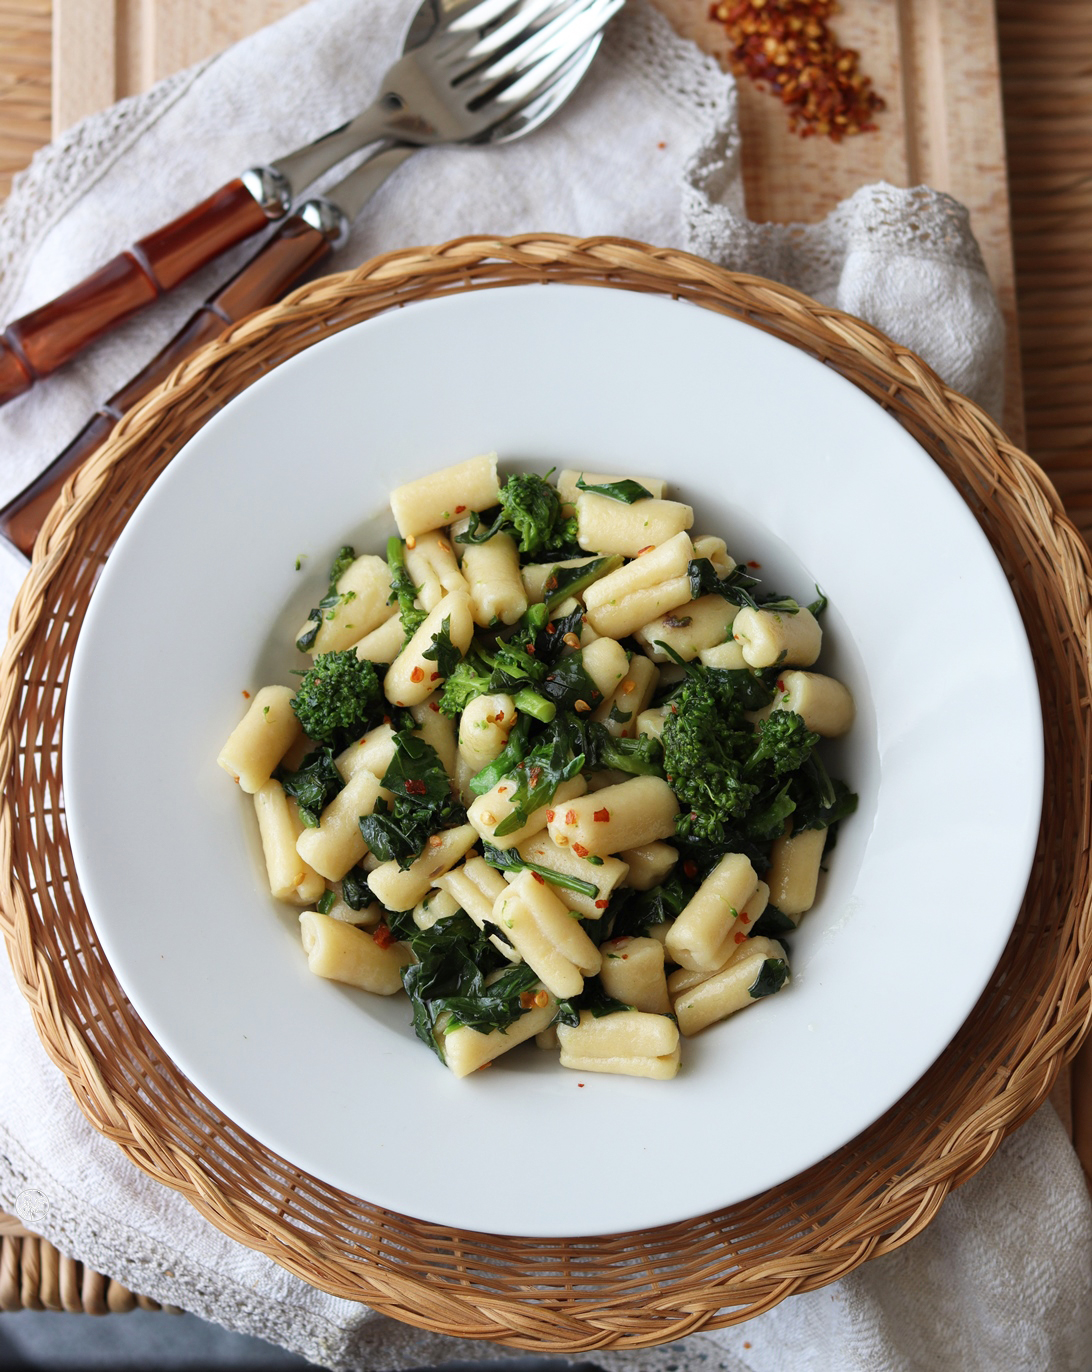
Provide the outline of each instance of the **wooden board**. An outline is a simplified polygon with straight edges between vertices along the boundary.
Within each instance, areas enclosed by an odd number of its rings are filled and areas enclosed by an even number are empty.
[[[1023,442],[1023,421],[1000,80],[993,0],[844,0],[834,28],[841,42],[862,52],[862,65],[888,103],[876,131],[835,144],[824,138],[801,139],[789,131],[787,115],[779,101],[740,78],[741,114],[748,213],[757,220],[814,222],[860,186],[882,179],[901,187],[925,183],[950,193],[966,205],[1009,326],[1006,385],[1006,427],[1017,442]],[[222,48],[239,37],[297,7],[304,0],[54,0],[54,127],[58,129]],[[723,27],[709,17],[708,0],[653,0],[676,27],[727,66],[727,43]]]

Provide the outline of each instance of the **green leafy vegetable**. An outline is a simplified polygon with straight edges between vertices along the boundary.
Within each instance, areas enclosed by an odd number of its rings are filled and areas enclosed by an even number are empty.
[[[774,906],[768,904],[760,917],[755,923],[752,930],[753,936],[762,936],[780,940],[785,935],[795,932],[798,926],[797,922]]]
[[[719,576],[711,561],[705,558],[691,560],[688,567],[692,598],[696,599],[709,594],[719,595],[730,603],[753,609],[759,608],[759,603],[751,594],[753,587],[759,584],[759,580],[748,574],[744,568],[737,565],[723,578]]]
[[[353,649],[319,655],[310,669],[303,673],[291,705],[306,735],[317,743],[329,745],[336,753],[364,734],[378,718],[384,704],[374,666],[371,662],[358,658]]]
[[[501,850],[487,843],[483,843],[483,858],[488,864],[501,871],[517,871],[527,869],[540,876],[546,881],[560,888],[594,899],[599,896],[599,888],[595,883],[581,880],[564,874],[540,864],[523,859],[516,848]]]
[[[423,652],[422,657],[436,662],[440,677],[447,678],[452,674],[462,658],[460,650],[452,642],[450,635],[450,616],[443,618],[440,630],[432,635],[431,646]]]
[[[653,499],[652,493],[641,484],[631,479],[627,479],[595,485],[586,485],[581,474],[576,483],[576,488],[584,492],[595,493],[620,502],[631,504],[643,499]]]
[[[301,821],[308,827],[317,827],[322,812],[343,788],[344,782],[333,760],[333,748],[325,747],[306,754],[299,768],[293,772],[280,767],[275,774],[286,794],[296,800]]]
[[[495,836],[503,837],[523,827],[534,811],[551,803],[560,785],[576,776],[584,765],[584,755],[570,757],[564,734],[554,731],[552,726],[548,726],[541,740],[507,776],[513,783],[513,790],[504,797],[513,805],[513,810],[494,830]]]
[[[468,784],[472,793],[478,796],[483,795],[494,787],[524,759],[530,746],[528,740],[531,722],[528,716],[519,717],[509,734],[506,746],[495,759],[472,778]]]
[[[583,989],[579,995],[565,1000],[558,1000],[558,1012],[554,1021],[573,1026],[578,1025],[580,1011],[588,1009],[596,1019],[606,1015],[630,1010],[635,1008],[609,996],[604,990],[598,976],[585,978]]]
[[[464,543],[482,543],[504,531],[510,532],[517,540],[520,553],[535,556],[567,551],[576,544],[576,520],[563,517],[561,501],[555,488],[543,478],[531,473],[510,475],[500,491],[500,510],[492,525],[483,529],[480,516],[472,512],[467,532],[457,537],[457,541]]]
[[[386,603],[392,604],[397,601],[404,635],[404,645],[410,639],[427,616],[427,612],[416,606],[415,602],[420,589],[412,582],[405,564],[405,551],[403,541],[396,536],[391,536],[387,544],[387,561],[391,576],[391,593]]]
[[[582,651],[578,650],[562,658],[550,669],[539,687],[542,693],[552,700],[558,710],[571,711],[576,707],[578,701],[590,710],[594,710],[604,697],[584,668]]]
[[[328,914],[330,910],[336,902],[336,892],[328,888],[319,899],[316,904],[316,909],[319,913]]]
[[[463,812],[453,797],[449,778],[434,748],[412,731],[401,731],[394,735],[395,753],[382,779],[382,785],[394,795],[391,806],[382,798],[377,800],[373,813],[359,818],[360,833],[373,853],[383,861],[396,860],[404,870],[420,855],[431,835],[462,820]]]
[[[374,898],[370,888],[367,883],[367,874],[360,866],[355,866],[341,879],[341,890],[343,902],[352,910],[359,911],[371,904]]]
[[[829,603],[828,598],[821,592],[819,587],[816,584],[817,599],[809,604],[807,608],[814,617],[818,618],[827,607]]]
[[[763,962],[757,978],[748,990],[753,1000],[774,994],[782,988],[789,978],[789,968],[787,962],[780,958],[767,958]]]
[[[594,560],[581,566],[573,567],[554,567],[544,583],[545,605],[550,612],[569,597],[579,597],[591,584],[621,567],[625,561],[623,556],[616,554]]]

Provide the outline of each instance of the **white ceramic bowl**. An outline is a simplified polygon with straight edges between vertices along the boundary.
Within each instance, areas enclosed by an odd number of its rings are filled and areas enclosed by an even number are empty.
[[[774,1186],[847,1142],[897,1100],[938,1056],[974,1005],[1002,951],[1028,878],[1039,819],[1042,761],[1040,708],[1026,636],[1005,578],[974,518],[926,453],[862,392],[811,357],[755,329],[684,303],[614,290],[557,285],[481,292],[414,304],[325,340],[260,380],[213,419],[168,468],[130,521],[96,589],[75,656],[64,734],[64,786],[77,871],[98,935],[123,987],[164,1050],[227,1116],[292,1163],[371,1202],[439,1224],[507,1234],[570,1236],[644,1228],[707,1212]],[[296,911],[267,896],[251,805],[214,761],[252,691],[270,681],[293,682],[293,633],[323,590],[327,562],[341,543],[379,552],[389,531],[388,492],[406,479],[495,448],[506,471],[568,466],[662,474],[698,514],[694,531],[721,534],[738,560],[759,560],[765,586],[809,600],[817,581],[830,598],[821,668],[848,683],[859,705],[852,736],[825,750],[832,770],[860,792],[860,810],[843,828],[817,903],[792,941],[792,987],[684,1044],[684,1069],[669,1084],[571,1072],[532,1048],[498,1059],[492,1070],[457,1082],[413,1036],[406,1000],[375,998],[311,976],[299,943]]]

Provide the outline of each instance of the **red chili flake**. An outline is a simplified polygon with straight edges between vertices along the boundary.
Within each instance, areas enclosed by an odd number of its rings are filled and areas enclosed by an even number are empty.
[[[746,935],[742,933],[737,932],[734,936],[734,940],[738,945],[745,941]]]
[[[463,513],[466,509],[465,504],[460,504],[455,507],[455,514],[459,514]]]
[[[430,702],[429,706],[430,710],[436,713],[440,713],[440,708],[438,704],[434,702]]]
[[[739,918],[741,923],[745,924],[749,924],[751,922],[751,918],[746,912],[741,912]]]
[[[477,1070],[485,1070],[493,1066],[493,1061],[491,1060],[481,1064]]]
[[[783,680],[779,679],[776,684],[776,688],[779,693],[783,693],[787,691]]]
[[[605,899],[595,900],[595,908],[600,909],[605,909],[609,906],[609,901]]]
[[[585,858],[589,856],[589,850],[584,846],[580,844],[573,844],[572,847],[574,853],[581,858]]]
[[[683,868],[685,875],[692,880],[697,874],[697,867],[695,862],[691,859],[684,860]]]
[[[753,569],[761,569],[761,563],[754,560],[748,561],[747,566]]]
[[[534,1005],[538,1008],[544,1008],[549,1002],[549,993],[544,990],[540,990],[534,993]]]
[[[411,778],[406,781],[405,788],[407,793],[413,795],[425,795],[427,792],[427,786],[425,780]]]
[[[373,931],[373,939],[377,946],[383,949],[390,947],[396,940],[392,932],[384,920]]]
[[[575,812],[571,809],[566,811],[564,818],[565,825],[572,825],[576,823],[577,819]]]
[[[551,620],[546,626],[545,631],[548,635],[552,635],[556,633],[556,626]]]
[[[533,656],[535,653],[535,647],[533,643],[529,643],[525,645],[525,649],[526,653]]]
[[[540,766],[535,765],[530,770],[528,776],[529,783],[532,787],[537,786],[542,774],[542,770]]]
[[[839,46],[827,22],[838,6],[836,0],[717,0],[709,14],[725,26],[730,45],[729,55],[736,69],[749,75],[760,87],[772,90],[790,110],[790,128],[804,137],[821,134],[838,143],[843,137],[877,129],[873,116],[886,106],[882,98],[873,90],[871,80],[859,71],[859,52]]]
[[[666,148],[666,142],[660,140],[657,144],[658,149],[662,150]]]
[[[532,872],[533,878],[540,884],[545,884],[545,878],[536,872]]]
[[[413,550],[416,546],[417,541],[415,535],[408,535],[405,541],[407,549]]]
[[[546,580],[544,584],[544,590],[549,592],[557,589],[558,583],[558,579],[555,575],[551,575]]]
[[[535,993],[530,991],[524,991],[520,993],[519,1002],[522,1009],[529,1009],[533,1007],[535,1002]]]
[[[647,545],[638,550],[637,556],[639,557],[648,553],[654,550],[655,545]]]
[[[582,699],[579,699],[575,701],[574,709],[579,713],[585,713],[590,711],[592,707],[587,702]]]
[[[242,692],[243,697],[246,699],[250,699],[250,692],[244,689]]]
[[[554,809],[547,809],[546,814],[547,823],[551,823],[554,821],[555,813]]]
[[[608,808],[605,807],[599,810],[598,810],[593,813],[593,820],[596,822],[609,822],[610,818],[610,813]]]
[[[578,1087],[582,1089],[586,1083],[580,1082],[576,1084],[578,1085]]]
[[[411,670],[410,677],[411,681],[415,683],[421,682],[424,678],[424,671],[420,666],[416,666]]]

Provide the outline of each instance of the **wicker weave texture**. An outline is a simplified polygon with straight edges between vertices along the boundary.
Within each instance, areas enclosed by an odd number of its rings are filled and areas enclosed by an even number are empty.
[[[511,239],[478,238],[380,257],[349,274],[322,279],[242,324],[182,367],[119,426],[107,447],[80,472],[43,528],[0,671],[0,773],[5,781],[0,833],[4,857],[3,922],[15,971],[44,1043],[91,1122],[155,1178],[181,1191],[218,1227],[320,1287],[426,1329],[546,1352],[649,1346],[749,1318],[798,1291],[821,1286],[909,1240],[931,1221],[948,1192],[982,1167],[1004,1137],[1039,1105],[1087,1030],[1092,1008],[1088,982],[1092,951],[1089,864],[1090,681],[1089,554],[1044,476],[973,403],[947,389],[920,359],[853,319],[767,281],[727,273],[689,255],[616,240],[527,235]],[[1032,644],[1046,721],[1046,787],[1040,843],[1020,919],[992,982],[948,1051],[891,1111],[841,1151],[775,1190],[725,1210],[658,1230],[575,1241],[515,1239],[446,1230],[378,1209],[301,1173],[234,1127],[166,1060],[112,977],[75,884],[63,820],[59,744],[68,667],[95,577],[132,508],[181,446],[218,408],[266,370],[327,334],[394,307],[454,292],[564,282],[665,294],[744,321],[808,350],[886,407],[939,463],[974,511],[1009,575]]]

